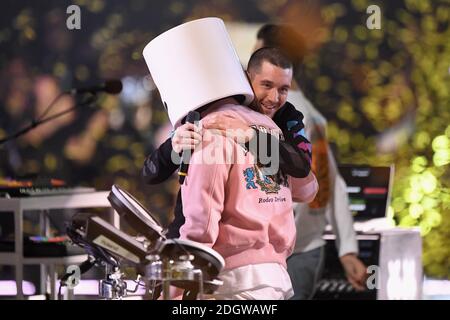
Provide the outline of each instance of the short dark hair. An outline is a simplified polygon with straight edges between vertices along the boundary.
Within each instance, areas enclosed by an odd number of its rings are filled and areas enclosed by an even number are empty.
[[[290,25],[282,24],[266,24],[260,28],[257,33],[257,39],[262,40],[264,44],[264,47],[275,47],[280,49],[291,61],[295,70],[300,64],[301,64],[306,53],[306,46],[304,38]]]
[[[290,69],[294,67],[291,61],[280,49],[271,47],[264,47],[255,51],[251,56],[249,60],[247,69],[249,73],[254,72],[259,72],[263,62],[266,61],[274,65],[284,69]]]

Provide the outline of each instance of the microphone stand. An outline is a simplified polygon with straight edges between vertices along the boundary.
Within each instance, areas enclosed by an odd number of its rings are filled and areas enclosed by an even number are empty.
[[[30,125],[20,130],[12,135],[2,139],[0,139],[0,145],[1,145],[22,135],[43,124],[56,118],[60,117],[65,114],[69,113],[73,111],[77,108],[90,105],[92,103],[96,100],[97,96],[94,94],[89,96],[86,100],[72,106],[72,107],[55,114],[46,118],[41,119],[37,120],[33,120]],[[51,105],[56,101],[55,99]],[[58,98],[62,96],[56,97]]]

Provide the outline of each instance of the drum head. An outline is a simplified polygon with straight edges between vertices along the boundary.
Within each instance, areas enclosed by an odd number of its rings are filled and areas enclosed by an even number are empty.
[[[108,199],[112,206],[127,223],[135,230],[152,242],[162,237],[163,228],[151,213],[144,207],[130,194],[116,185],[113,185],[110,194],[108,195]]]
[[[183,255],[190,254],[194,256],[192,263],[197,269],[201,269],[203,272],[203,277],[205,281],[211,280],[215,278],[225,266],[225,262],[222,256],[214,250],[200,243],[183,239],[168,239],[163,242],[159,254],[162,258],[166,258],[174,260],[179,260],[179,257]]]

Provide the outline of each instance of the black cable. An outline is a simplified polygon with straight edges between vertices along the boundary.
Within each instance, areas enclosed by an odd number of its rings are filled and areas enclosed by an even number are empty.
[[[61,295],[62,282],[60,281],[58,292],[58,300],[62,300]]]
[[[146,286],[144,282],[135,280],[131,280],[134,282],[139,286],[141,286],[145,288]]]
[[[61,280],[60,282],[58,292],[58,300],[62,300],[62,295],[61,291],[63,284]],[[66,286],[65,283],[64,286]]]
[[[67,234],[72,241],[73,242],[87,251],[88,255],[93,256],[96,260],[100,260],[116,268],[120,268],[120,264],[118,260],[104,249],[84,239],[82,235],[81,235],[75,230],[69,226],[67,229]]]

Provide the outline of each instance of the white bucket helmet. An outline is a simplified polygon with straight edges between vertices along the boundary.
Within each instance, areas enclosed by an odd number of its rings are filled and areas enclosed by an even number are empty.
[[[214,101],[231,96],[237,96],[241,98],[239,102],[244,105],[249,105],[254,98],[254,94],[226,29],[224,22],[220,19],[211,17],[188,22],[168,30],[155,38],[147,44],[143,51],[143,55],[152,77],[160,93],[163,103],[167,109],[170,121],[176,127],[189,111],[194,110]]]

